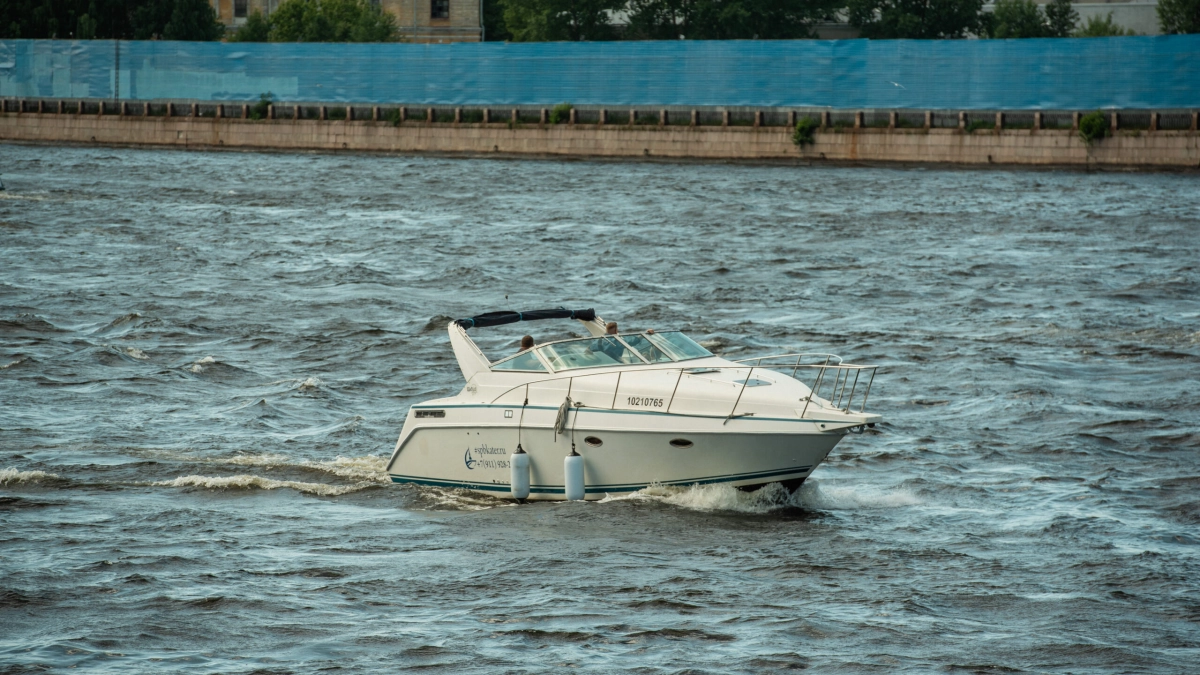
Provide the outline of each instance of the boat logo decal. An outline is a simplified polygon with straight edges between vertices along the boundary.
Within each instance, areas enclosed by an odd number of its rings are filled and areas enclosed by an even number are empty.
[[[474,448],[467,448],[464,454],[464,463],[467,469],[472,470],[477,468],[488,469],[507,469],[510,465],[507,455],[507,450],[503,448],[490,446],[485,444]]]

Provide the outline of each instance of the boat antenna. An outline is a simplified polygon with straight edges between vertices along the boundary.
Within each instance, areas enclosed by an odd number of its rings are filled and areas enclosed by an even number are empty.
[[[523,416],[528,402],[528,389],[529,385],[527,383],[526,388],[526,395],[523,402],[519,419],[518,428],[518,444],[515,452],[518,454],[524,454],[525,452],[522,447],[521,441],[522,437]]]
[[[581,408],[585,405],[581,402],[575,402],[574,405],[577,409],[575,415],[571,421],[571,454],[576,456],[575,443],[575,430],[579,412],[577,408]],[[570,400],[568,397],[567,403],[570,404]]]

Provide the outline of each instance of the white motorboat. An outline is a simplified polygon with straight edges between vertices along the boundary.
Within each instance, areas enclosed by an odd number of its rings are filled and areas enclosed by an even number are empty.
[[[847,364],[832,354],[787,354],[733,361],[718,357],[679,331],[606,334],[606,323],[591,310],[556,309],[531,312],[495,312],[453,322],[448,327],[450,342],[466,383],[457,395],[412,405],[386,470],[394,482],[467,489],[502,497],[542,500],[596,499],[627,494],[654,485],[728,484],[744,489],[777,482],[794,491],[817,467],[845,434],[880,423],[881,416],[864,412],[877,366]],[[579,320],[591,336],[545,343],[492,362],[467,334],[468,329],[550,318]]]

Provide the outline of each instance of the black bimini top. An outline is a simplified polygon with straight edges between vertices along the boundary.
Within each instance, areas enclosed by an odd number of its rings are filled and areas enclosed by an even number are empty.
[[[468,318],[455,320],[456,324],[465,330],[474,327],[486,327],[526,321],[550,319],[574,319],[584,321],[595,320],[596,314],[594,309],[571,310],[563,308],[536,310],[522,312],[512,311],[503,311],[491,312]]]

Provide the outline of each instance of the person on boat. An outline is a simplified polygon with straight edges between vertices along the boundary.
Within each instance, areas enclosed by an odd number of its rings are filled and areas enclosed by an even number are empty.
[[[525,351],[534,347],[534,340],[531,335],[526,335],[521,338],[519,352]]]
[[[606,335],[619,335],[618,326],[617,322],[611,321],[606,324]],[[646,332],[648,334],[654,334],[655,331],[652,329],[647,329]]]

